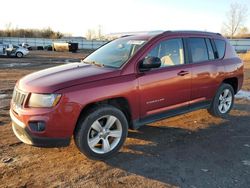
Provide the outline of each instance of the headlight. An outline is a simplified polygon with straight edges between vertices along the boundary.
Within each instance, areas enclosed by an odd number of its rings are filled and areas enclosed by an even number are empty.
[[[38,94],[32,93],[29,99],[28,106],[31,107],[52,107],[56,105],[59,101],[61,97],[61,95],[59,94]]]

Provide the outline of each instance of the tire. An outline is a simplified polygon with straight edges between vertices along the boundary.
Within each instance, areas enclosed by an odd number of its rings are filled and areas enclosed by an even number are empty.
[[[79,150],[89,158],[94,159],[102,159],[100,160],[106,159],[117,153],[122,146],[127,136],[128,130],[128,123],[126,118],[122,111],[110,105],[100,105],[93,108],[82,116],[79,120],[76,128],[74,134],[74,139],[75,143]]]
[[[234,90],[231,85],[224,83],[218,88],[217,92],[213,99],[210,107],[208,110],[211,115],[218,117],[225,117],[225,115],[229,113],[233,106],[234,102]]]
[[[23,53],[21,52],[17,52],[16,55],[17,58],[22,58],[23,57]]]

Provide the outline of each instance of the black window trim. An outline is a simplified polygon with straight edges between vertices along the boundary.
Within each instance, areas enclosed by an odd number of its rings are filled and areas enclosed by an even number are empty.
[[[186,38],[182,38],[183,45],[184,51],[184,64],[190,64],[190,54],[187,41]]]
[[[220,59],[219,58],[218,52],[215,44],[214,39],[210,39],[211,41],[212,46],[214,51],[215,57],[216,60]]]
[[[205,41],[207,49],[208,57],[210,61],[212,61],[216,59],[215,52],[211,43],[211,42],[210,38],[205,38]],[[209,54],[208,43],[210,43],[214,57],[214,59],[210,59]]]
[[[186,54],[186,58],[184,59],[187,59],[187,64],[192,64],[191,50],[188,44],[188,39],[192,37],[186,37],[182,39],[185,41],[185,48],[186,50],[184,51],[188,52]]]

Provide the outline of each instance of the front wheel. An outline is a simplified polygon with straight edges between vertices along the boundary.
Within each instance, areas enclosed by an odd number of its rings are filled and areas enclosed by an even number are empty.
[[[211,115],[218,117],[223,117],[227,114],[229,113],[233,106],[234,102],[234,90],[231,85],[223,83],[219,88],[213,100],[209,110],[208,110]]]
[[[77,146],[81,152],[90,158],[97,159],[105,159],[111,156],[119,151],[123,144],[127,136],[128,128],[128,123],[126,118],[122,111],[114,107],[109,105],[104,105],[106,106],[101,106],[91,109],[88,113],[83,115],[80,119],[77,125],[74,135],[74,139]]]

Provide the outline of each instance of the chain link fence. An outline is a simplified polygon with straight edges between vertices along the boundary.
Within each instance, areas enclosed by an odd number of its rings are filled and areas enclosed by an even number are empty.
[[[47,46],[51,45],[54,43],[63,43],[67,42],[78,43],[78,48],[81,49],[96,49],[109,41],[84,40],[86,39],[76,38],[75,40],[74,38],[66,39],[57,39],[37,38],[28,38],[8,37],[0,37],[0,43],[18,45],[24,43],[26,43],[33,47],[37,47],[42,46],[43,48]],[[250,51],[250,39],[229,39],[230,42],[237,52],[245,52]]]
[[[234,48],[235,48],[236,52],[241,53],[247,53],[245,52],[250,51],[250,39],[231,39],[229,40],[231,44]]]
[[[78,48],[81,49],[96,49],[109,41],[99,41],[93,40],[77,39],[72,38],[68,39],[56,39],[38,38],[27,38],[9,37],[0,37],[0,43],[7,44],[19,45],[23,43],[26,43],[33,47],[37,48],[38,47],[42,47],[44,48],[53,44],[54,43],[63,43],[67,42],[78,43]]]

